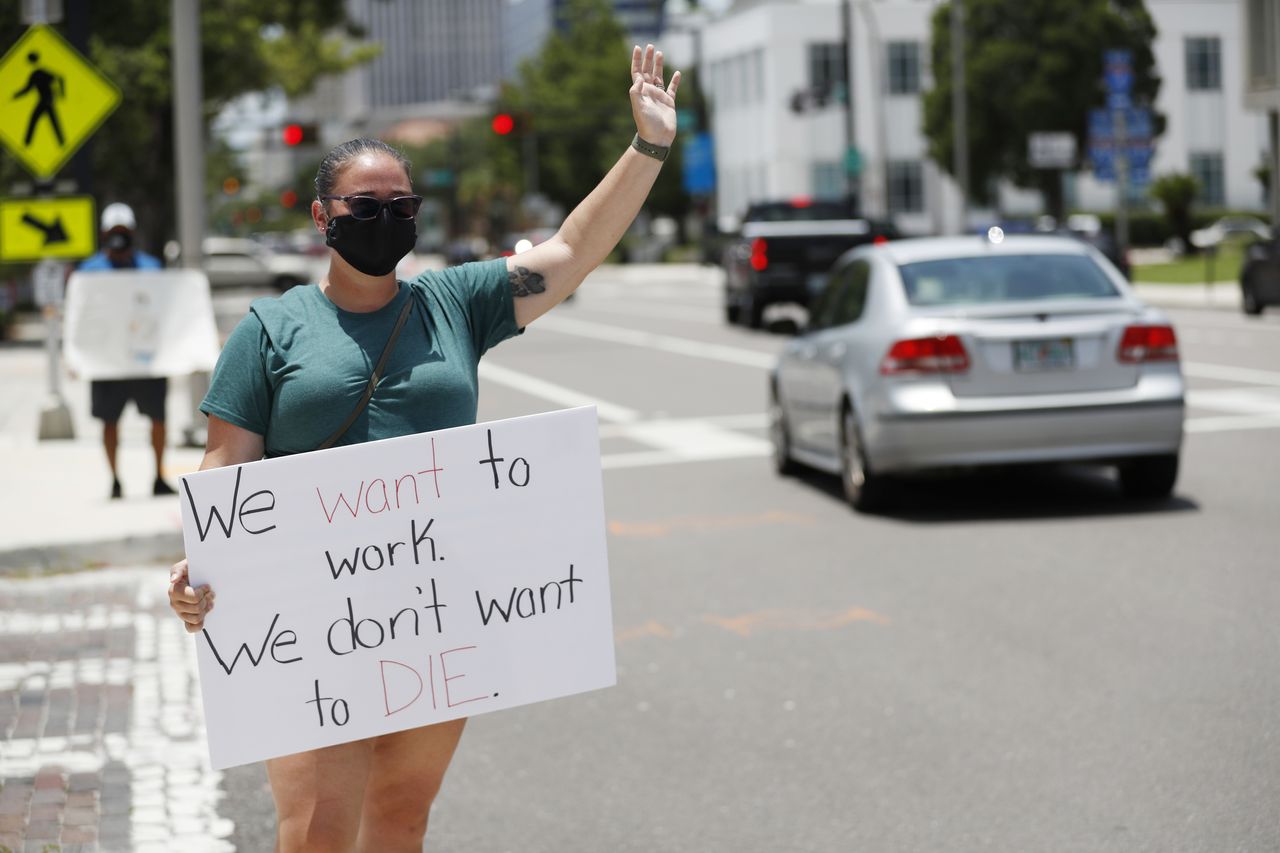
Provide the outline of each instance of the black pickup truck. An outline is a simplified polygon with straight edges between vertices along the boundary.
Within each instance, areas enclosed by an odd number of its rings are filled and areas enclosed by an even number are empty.
[[[760,328],[766,306],[777,303],[794,303],[807,307],[811,298],[821,291],[831,266],[846,250],[862,244],[892,239],[898,236],[892,225],[856,218],[846,202],[799,200],[753,204],[744,218],[739,237],[726,247],[722,259],[726,274],[724,303],[726,322]]]

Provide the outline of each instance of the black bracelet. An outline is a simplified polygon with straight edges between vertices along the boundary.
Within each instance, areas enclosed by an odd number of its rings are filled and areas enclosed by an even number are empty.
[[[637,133],[633,138],[631,146],[641,153],[660,161],[665,161],[670,153],[670,146],[661,146],[654,144],[642,139]]]

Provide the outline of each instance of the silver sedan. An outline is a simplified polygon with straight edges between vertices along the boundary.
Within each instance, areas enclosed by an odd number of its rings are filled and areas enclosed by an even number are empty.
[[[1002,236],[996,228],[986,236],[905,240],[851,250],[834,266],[827,286],[812,307],[808,328],[788,344],[771,376],[771,432],[777,469],[788,474],[798,462],[841,476],[848,501],[858,510],[872,509],[884,499],[886,478],[896,474],[961,466],[1074,461],[1116,464],[1124,493],[1145,499],[1169,496],[1176,480],[1183,429],[1184,387],[1174,330],[1165,315],[1141,303],[1118,270],[1092,247],[1064,237]]]

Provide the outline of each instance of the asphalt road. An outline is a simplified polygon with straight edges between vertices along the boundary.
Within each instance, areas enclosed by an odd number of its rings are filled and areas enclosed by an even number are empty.
[[[893,514],[861,517],[846,509],[834,479],[816,475],[781,480],[770,471],[763,416],[766,366],[785,338],[723,326],[714,278],[619,268],[596,275],[579,296],[485,357],[481,420],[558,409],[594,398],[600,407],[619,682],[613,689],[473,718],[434,812],[427,849],[449,851],[1259,851],[1280,849],[1280,572],[1276,507],[1280,478],[1280,314],[1252,320],[1221,310],[1173,310],[1191,390],[1182,471],[1174,500],[1153,505],[1125,502],[1107,470],[1025,470],[950,476],[910,485]],[[239,849],[269,849],[273,816],[261,767],[228,772],[220,812],[235,822]],[[223,312],[242,310],[234,295],[222,295]]]

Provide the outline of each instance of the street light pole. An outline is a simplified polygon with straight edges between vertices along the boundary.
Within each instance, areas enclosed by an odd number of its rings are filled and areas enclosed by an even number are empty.
[[[953,149],[953,172],[960,192],[960,212],[958,232],[962,234],[967,230],[968,205],[970,192],[968,135],[967,130],[967,100],[964,51],[965,47],[965,30],[963,0],[951,0],[952,99]]]
[[[176,204],[182,264],[187,269],[200,269],[203,263],[202,241],[205,228],[204,185],[204,133],[199,0],[171,0],[172,71],[174,92],[174,136],[177,195]],[[184,445],[202,446],[197,427],[200,418],[199,405],[208,387],[209,373],[199,372],[189,375],[188,384],[190,400],[189,423],[184,429]]]
[[[843,0],[840,4],[843,48],[845,101],[845,149],[842,159],[846,175],[847,195],[857,214],[861,215],[863,206],[860,191],[859,176],[852,170],[853,156],[856,145],[856,120],[854,98],[854,80],[852,48],[853,44],[853,0]]]

